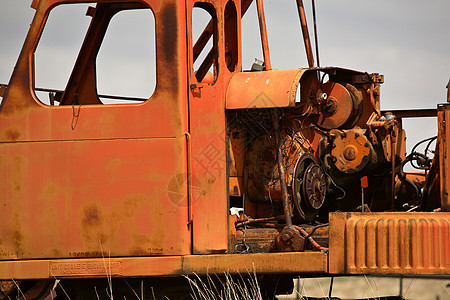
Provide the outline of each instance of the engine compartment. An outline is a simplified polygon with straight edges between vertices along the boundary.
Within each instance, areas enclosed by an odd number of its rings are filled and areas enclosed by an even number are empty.
[[[304,72],[299,82],[294,105],[282,108],[267,108],[268,97],[263,108],[255,106],[245,109],[227,110],[229,146],[229,185],[230,207],[239,208],[243,212],[235,224],[238,232],[266,228],[265,234],[281,237],[285,234],[289,245],[299,230],[306,230],[302,237],[311,235],[317,226],[326,227],[329,212],[370,212],[419,210],[424,207],[423,199],[424,189],[431,188],[426,186],[425,173],[404,173],[403,168],[408,161],[415,160],[422,170],[428,171],[432,161],[425,155],[406,156],[405,137],[401,119],[389,112],[380,112],[380,86],[383,82],[383,76],[336,68],[314,68]],[[270,246],[270,250],[287,250],[279,244]],[[274,94],[268,90],[265,94]],[[239,233],[245,237],[246,233]]]

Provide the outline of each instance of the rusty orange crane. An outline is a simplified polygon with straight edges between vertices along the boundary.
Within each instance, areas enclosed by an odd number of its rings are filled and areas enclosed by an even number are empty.
[[[20,289],[24,299],[42,299],[53,294],[56,280],[62,286],[57,297],[75,299],[96,299],[96,286],[111,284],[116,297],[129,296],[142,280],[156,288],[143,298],[187,297],[189,286],[182,275],[230,274],[240,276],[255,272],[262,283],[264,297],[272,299],[274,291],[289,292],[294,276],[330,276],[364,274],[413,275],[444,275],[450,273],[450,209],[447,151],[449,107],[446,103],[429,110],[401,110],[386,112],[380,111],[380,87],[384,80],[383,75],[333,67],[320,67],[315,64],[302,1],[296,0],[309,67],[298,69],[272,70],[262,0],[256,0],[264,61],[255,60],[251,70],[242,71],[241,19],[254,1],[247,0],[33,0],[32,5],[36,12],[9,84],[1,86],[0,128],[0,277],[4,298]],[[145,96],[104,94],[99,84],[100,55],[117,18],[126,15],[131,20],[142,13],[149,16],[152,32],[144,37],[152,39],[154,83]],[[36,69],[48,28],[56,17],[70,23],[75,12],[86,14],[85,36],[80,39],[72,69],[65,75],[56,65],[54,75],[65,83],[63,88],[38,87]],[[439,127],[437,136],[424,141],[427,150],[436,144],[433,158],[414,150],[407,155],[402,120],[406,118],[437,116]],[[406,163],[412,163],[421,171],[413,173],[403,170]],[[108,67],[111,73],[123,61],[115,58]],[[59,47],[75,39],[65,34]],[[135,22],[135,31],[143,29]],[[194,32],[199,22],[202,30]]]

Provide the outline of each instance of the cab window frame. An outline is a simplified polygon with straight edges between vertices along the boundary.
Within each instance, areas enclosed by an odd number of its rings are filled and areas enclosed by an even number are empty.
[[[152,8],[148,3],[139,0],[135,0],[131,3],[124,0],[116,0],[112,2],[102,2],[86,0],[87,1],[73,2],[69,3],[59,2],[50,5],[45,11],[41,28],[40,28],[30,54],[30,87],[32,96],[36,102],[47,107],[54,108],[75,105],[80,105],[99,106],[104,107],[118,105],[124,106],[135,105],[141,105],[147,102],[157,94],[158,88],[158,58],[157,35],[157,20],[156,15]],[[103,95],[98,92],[98,82],[97,61],[100,54],[103,43],[110,27],[110,23],[119,13],[131,11],[144,10],[148,12],[154,26],[145,29],[152,31],[149,38],[151,38],[152,56],[148,59],[152,60],[152,69],[151,71],[154,82],[150,89],[148,97],[136,97],[124,95],[108,95],[117,100],[115,103],[104,103],[100,100]],[[36,86],[37,73],[36,54],[38,50],[52,14],[59,7],[70,6],[72,5],[83,5],[88,8],[86,12],[86,17],[90,17],[86,30],[82,32],[83,37],[80,45],[75,55],[75,59],[73,65],[69,69],[69,75],[62,90]],[[94,91],[97,103],[79,103],[75,100],[71,103],[60,103],[60,105],[55,105],[69,90],[75,84],[71,84],[72,78],[77,72],[85,73],[88,68],[93,69],[94,78],[92,80],[93,87],[90,92]],[[88,41],[92,30],[102,31],[97,27],[93,27],[96,11],[102,4],[103,7],[110,6],[110,10],[115,12],[110,14],[101,36],[94,41]],[[89,53],[88,58],[82,56],[88,51],[85,47],[95,45],[95,54]],[[42,96],[37,93],[48,93],[49,98],[49,102],[43,101]],[[83,66],[80,60],[84,58],[90,65],[89,67]],[[74,100],[77,93],[74,93]]]

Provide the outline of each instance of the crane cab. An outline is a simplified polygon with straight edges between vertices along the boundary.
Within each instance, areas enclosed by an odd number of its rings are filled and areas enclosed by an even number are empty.
[[[241,7],[240,1],[43,1],[33,1],[36,14],[10,82],[3,96],[0,115],[0,140],[1,172],[6,176],[0,187],[2,206],[1,259],[19,259],[89,257],[101,257],[102,251],[109,251],[112,256],[183,255],[194,253],[224,253],[227,249],[227,221],[224,98],[226,85],[234,73],[241,71],[239,32]],[[207,28],[201,32],[193,32],[193,22],[202,24]],[[203,187],[196,191],[196,184]]]

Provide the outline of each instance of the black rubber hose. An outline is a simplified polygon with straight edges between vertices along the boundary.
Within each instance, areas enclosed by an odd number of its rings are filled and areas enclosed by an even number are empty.
[[[419,200],[421,194],[416,184],[406,177],[406,175],[403,170],[404,165],[409,162],[414,160],[416,155],[419,156],[425,157],[426,159],[428,158],[424,155],[420,153],[412,153],[406,157],[405,160],[402,161],[399,168],[399,177],[401,181],[406,183],[408,184],[413,188],[416,195],[416,200]]]

